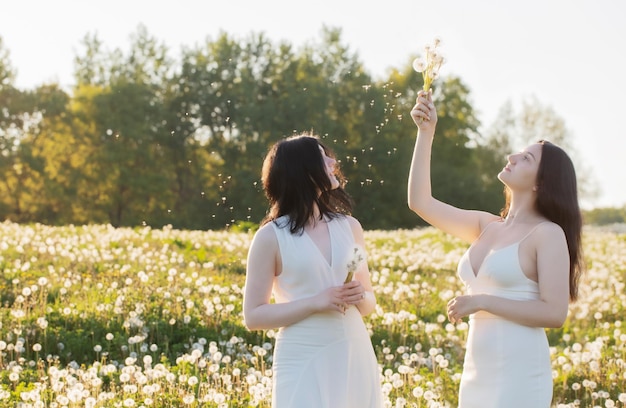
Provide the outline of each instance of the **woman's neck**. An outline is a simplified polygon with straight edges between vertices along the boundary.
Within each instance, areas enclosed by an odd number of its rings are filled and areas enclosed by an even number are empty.
[[[528,208],[517,208],[511,207],[508,212],[504,220],[507,223],[534,223],[543,218],[536,210]]]

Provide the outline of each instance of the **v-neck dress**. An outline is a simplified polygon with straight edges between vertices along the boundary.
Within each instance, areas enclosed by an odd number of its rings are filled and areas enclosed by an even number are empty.
[[[280,328],[276,337],[273,359],[273,385],[272,408],[382,408],[382,398],[380,372],[369,334],[358,309],[352,305],[344,314],[337,312],[316,313],[292,325]],[[290,234],[287,218],[281,217],[273,223],[279,246],[282,263],[282,273],[274,280],[273,293],[276,304],[288,302],[313,296],[330,287],[343,284],[355,243],[351,228],[345,216],[327,221],[332,251],[330,263],[306,232],[299,234]]]
[[[524,326],[484,311],[480,311],[469,316],[469,328],[459,396],[459,408],[549,408],[551,403],[553,387],[549,346],[544,328]],[[470,260],[471,246],[460,260],[457,272],[470,294],[487,294],[520,301],[539,299],[539,285],[525,276],[520,265],[518,252],[520,243],[534,231],[534,229],[519,241],[488,253],[477,271],[473,270]]]

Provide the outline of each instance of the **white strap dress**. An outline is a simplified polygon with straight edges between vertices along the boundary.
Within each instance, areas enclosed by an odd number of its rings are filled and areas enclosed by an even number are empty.
[[[549,346],[544,328],[521,325],[481,310],[470,316],[467,343],[459,396],[459,408],[550,408],[553,386]],[[528,300],[539,299],[539,285],[526,277],[521,268],[518,254],[520,243],[533,232],[534,228],[519,241],[504,247],[493,250],[487,255],[477,271],[473,270],[469,257],[472,247],[461,257],[457,273],[465,284],[469,294],[487,294],[515,300]]]
[[[369,334],[358,309],[352,305],[344,314],[337,312],[317,313],[295,324],[281,328],[277,334],[273,359],[273,385],[272,408],[382,408],[382,401],[379,368]],[[307,233],[290,234],[286,217],[281,217],[273,223],[279,245],[282,262],[282,273],[276,278],[273,290],[275,302],[280,303],[310,297],[331,286],[341,285],[346,277],[348,264],[355,245],[353,234],[347,219],[342,216],[328,221],[328,226],[332,250],[332,258],[330,264]]]

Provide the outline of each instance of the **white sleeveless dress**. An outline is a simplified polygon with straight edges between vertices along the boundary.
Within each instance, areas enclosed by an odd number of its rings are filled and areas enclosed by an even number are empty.
[[[469,316],[469,330],[459,396],[459,408],[549,408],[551,403],[553,387],[549,346],[544,328],[524,326],[486,312],[481,311]],[[459,261],[458,274],[465,284],[469,294],[487,294],[517,300],[539,299],[538,284],[525,276],[521,268],[518,255],[519,245],[532,231],[521,240],[502,248],[491,251],[475,274],[469,259],[470,247]]]
[[[346,310],[345,315],[338,312],[317,313],[297,323],[280,329],[277,335],[273,359],[273,378],[272,408],[382,408],[382,398],[379,368],[369,334],[358,309],[353,306]],[[351,228],[346,218],[342,216],[328,222],[332,251],[332,259],[330,265],[306,232],[300,234],[291,234],[285,217],[279,218],[273,225],[278,240],[282,261],[282,272],[275,281],[273,292],[276,304],[313,296],[331,286],[341,285],[346,277],[348,264],[355,244]]]

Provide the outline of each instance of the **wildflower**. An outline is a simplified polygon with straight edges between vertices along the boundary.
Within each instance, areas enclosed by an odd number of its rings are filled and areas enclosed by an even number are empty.
[[[424,47],[425,56],[416,58],[413,62],[413,69],[417,72],[422,73],[423,81],[424,81],[423,90],[427,92],[429,91],[432,83],[438,76],[439,69],[444,62],[444,58],[437,50],[437,48],[442,42],[436,37],[432,45],[428,45]]]
[[[354,274],[364,259],[363,251],[360,246],[354,245],[352,252],[352,259],[348,262],[347,267],[348,272],[346,277],[344,283],[350,282],[353,278]]]
[[[123,401],[123,406],[126,407],[133,407],[137,404],[135,402],[132,398],[128,398]]]

